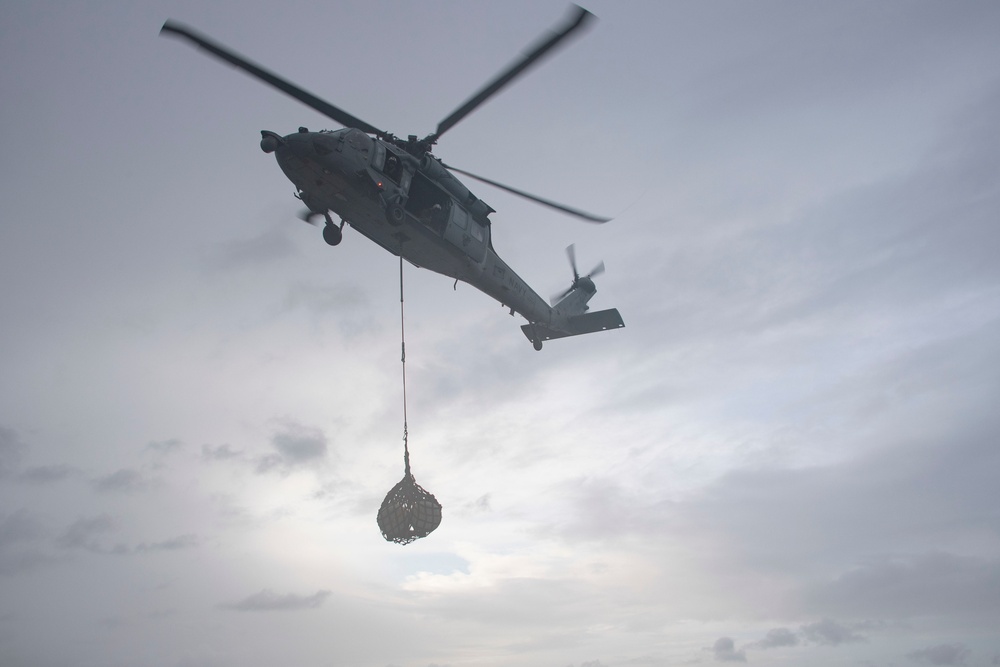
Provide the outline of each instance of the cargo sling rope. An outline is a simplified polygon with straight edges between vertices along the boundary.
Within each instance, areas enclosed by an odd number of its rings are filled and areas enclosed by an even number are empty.
[[[403,407],[404,477],[389,492],[383,501],[377,516],[377,522],[384,538],[389,541],[401,544],[407,544],[417,539],[425,537],[439,526],[442,516],[442,507],[435,497],[417,484],[411,472],[408,444],[408,430],[406,400],[406,368],[404,300],[403,283],[403,258],[400,252],[400,301]]]

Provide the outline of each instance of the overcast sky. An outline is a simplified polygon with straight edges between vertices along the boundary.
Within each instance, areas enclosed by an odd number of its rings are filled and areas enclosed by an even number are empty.
[[[568,12],[565,2],[2,2],[0,18],[0,664],[14,666],[653,667],[731,662],[764,665],[1000,665],[1000,454],[1000,4],[993,2],[590,2],[599,19],[582,36],[446,134],[435,152],[449,163],[614,219],[604,226],[585,224],[476,183],[469,186],[493,207],[494,247],[544,297],[567,288],[572,277],[563,249],[575,242],[581,270],[606,262],[592,307],[620,309],[626,329],[552,342],[536,353],[501,305],[468,286],[411,266],[406,270],[409,441],[416,480],[443,503],[444,522],[430,537],[402,547],[382,540],[375,519],[381,499],[403,474],[397,259],[349,228],[336,249],[298,218],[292,185],[259,146],[259,130],[336,129],[332,121],[157,30],[168,17],[189,24],[380,128],[422,136]]]

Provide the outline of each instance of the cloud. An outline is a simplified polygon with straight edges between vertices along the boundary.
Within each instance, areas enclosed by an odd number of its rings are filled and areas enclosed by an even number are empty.
[[[744,649],[735,650],[734,641],[728,637],[722,637],[715,642],[712,649],[715,660],[729,662],[745,662],[747,661]]]
[[[933,665],[964,665],[967,657],[970,655],[970,650],[962,644],[953,643],[938,645],[919,650],[906,654],[906,657],[915,662]],[[996,659],[993,664],[997,664]]]
[[[767,649],[773,648],[797,646],[799,643],[799,636],[794,632],[786,628],[777,628],[769,631],[764,639],[749,645],[754,648]]]
[[[159,454],[167,454],[177,450],[183,446],[183,442],[178,439],[172,438],[167,440],[157,441],[151,441],[146,445],[146,449]]]
[[[289,237],[289,232],[281,227],[272,227],[253,237],[241,239],[218,245],[208,257],[206,263],[206,268],[226,271],[257,267],[286,259],[299,254]]]
[[[8,427],[0,426],[0,479],[12,474],[19,464],[22,453],[25,447],[20,441],[16,432]]]
[[[98,478],[93,481],[93,485],[96,490],[103,492],[132,492],[142,490],[146,487],[146,483],[141,474],[137,470],[125,468],[105,476]]]
[[[61,481],[75,475],[79,474],[79,470],[75,467],[63,464],[56,464],[52,465],[35,466],[24,469],[18,476],[18,480],[30,484],[40,485],[53,483]]]
[[[325,458],[328,452],[328,445],[326,436],[320,429],[312,428],[289,422],[284,422],[279,431],[274,434],[271,439],[271,444],[277,453],[268,454],[258,459],[256,469],[258,473],[265,473],[276,469],[285,472],[290,468],[305,464],[315,463]]]
[[[195,535],[185,534],[159,542],[155,542],[150,544],[142,543],[135,547],[135,552],[166,551],[175,551],[194,547],[198,546],[200,542]]]
[[[115,521],[107,514],[102,514],[94,517],[76,519],[56,540],[56,546],[65,549],[79,549],[99,553],[105,553],[106,551],[97,538],[115,530]]]
[[[773,616],[801,615],[806,618],[907,618],[919,615],[968,615],[1000,613],[1000,559],[923,551],[930,544],[977,544],[983,535],[995,534],[997,497],[994,471],[1000,466],[1000,449],[994,446],[1000,423],[993,415],[977,414],[971,419],[946,420],[953,430],[949,438],[930,432],[940,420],[916,424],[921,434],[908,441],[895,435],[895,442],[873,444],[870,450],[833,464],[800,466],[768,465],[747,466],[721,476],[696,495],[674,503],[629,502],[622,512],[620,499],[612,494],[604,505],[619,521],[603,518],[593,527],[608,536],[619,530],[639,534],[654,525],[720,543],[718,567],[745,573],[748,578],[763,576],[778,578],[791,586],[790,596],[771,598]],[[932,394],[925,409],[915,410],[904,430],[942,403]],[[899,391],[921,391],[916,372],[902,376]],[[938,373],[929,373],[931,383]]]
[[[940,552],[877,557],[842,574],[832,581],[822,585],[810,592],[812,602],[824,608],[845,611],[863,608],[868,613],[885,616],[934,615],[1000,614],[1000,560],[969,557]]]
[[[845,643],[866,642],[867,638],[840,624],[830,619],[823,619],[811,624],[802,626],[801,633],[805,641],[823,645],[835,646]]]
[[[878,624],[870,622],[854,624],[849,627],[829,619],[823,619],[817,622],[801,626],[800,630],[796,632],[786,628],[777,628],[770,630],[762,640],[748,644],[746,648],[767,649],[798,646],[803,642],[831,646],[836,646],[843,643],[867,642],[867,638],[857,633],[856,629],[871,627]]]
[[[287,469],[284,459],[280,455],[274,454],[270,454],[262,457],[257,460],[256,471],[259,474],[264,474],[274,470],[278,470]]]
[[[492,512],[491,503],[491,493],[487,493],[482,495],[475,500],[466,504],[465,508],[475,512]]]
[[[201,449],[202,459],[210,461],[223,461],[243,458],[243,450],[235,450],[229,444],[225,444],[216,446],[204,444]]]
[[[275,434],[272,438],[272,443],[285,461],[292,463],[310,462],[324,457],[327,452],[327,443],[325,435],[320,430],[297,426],[288,427],[284,432]]]
[[[120,556],[154,552],[168,552],[197,547],[201,543],[196,535],[186,534],[151,543],[143,542],[133,547],[123,543],[117,543],[112,547],[106,546],[102,538],[117,530],[117,523],[109,514],[102,514],[94,517],[76,519],[61,535],[56,538],[55,543],[58,548],[69,550],[82,550],[97,554],[107,554]]]
[[[317,608],[322,605],[330,594],[328,590],[319,590],[312,595],[304,596],[293,594],[279,595],[268,589],[264,589],[259,592],[249,596],[236,603],[219,605],[223,608],[239,611],[280,611],[310,609]]]

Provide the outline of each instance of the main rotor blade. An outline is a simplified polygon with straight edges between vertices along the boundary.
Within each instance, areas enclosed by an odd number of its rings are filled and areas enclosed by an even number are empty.
[[[428,136],[425,141],[433,143],[443,134],[516,77],[538,61],[573,33],[584,26],[594,15],[582,7],[574,5],[574,10],[568,22],[564,27],[536,45],[517,62],[504,71],[446,118],[440,122],[435,133]]]
[[[542,205],[549,207],[590,222],[601,223],[608,222],[611,218],[596,215],[555,202],[517,189],[478,175],[453,167],[442,162],[443,166],[452,171],[465,175],[503,190]]]
[[[185,38],[219,58],[267,83],[346,127],[355,128],[370,134],[385,134],[373,126],[327,102],[271,72],[203,36],[184,25],[168,20],[162,26],[160,34],[172,34]]]

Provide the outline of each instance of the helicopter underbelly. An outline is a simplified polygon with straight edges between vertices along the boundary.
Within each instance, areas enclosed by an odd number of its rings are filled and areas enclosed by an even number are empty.
[[[309,195],[302,200],[312,209],[317,212],[328,210],[335,210],[347,203],[351,188],[344,175],[328,168],[323,168],[314,161],[293,155],[282,155],[279,159],[279,165],[284,173],[300,192]]]
[[[407,214],[403,225],[393,226],[386,221],[381,208],[363,215],[347,218],[350,225],[376,243],[395,255],[401,255],[408,261],[417,266],[451,277],[467,281],[482,270],[464,253]]]

